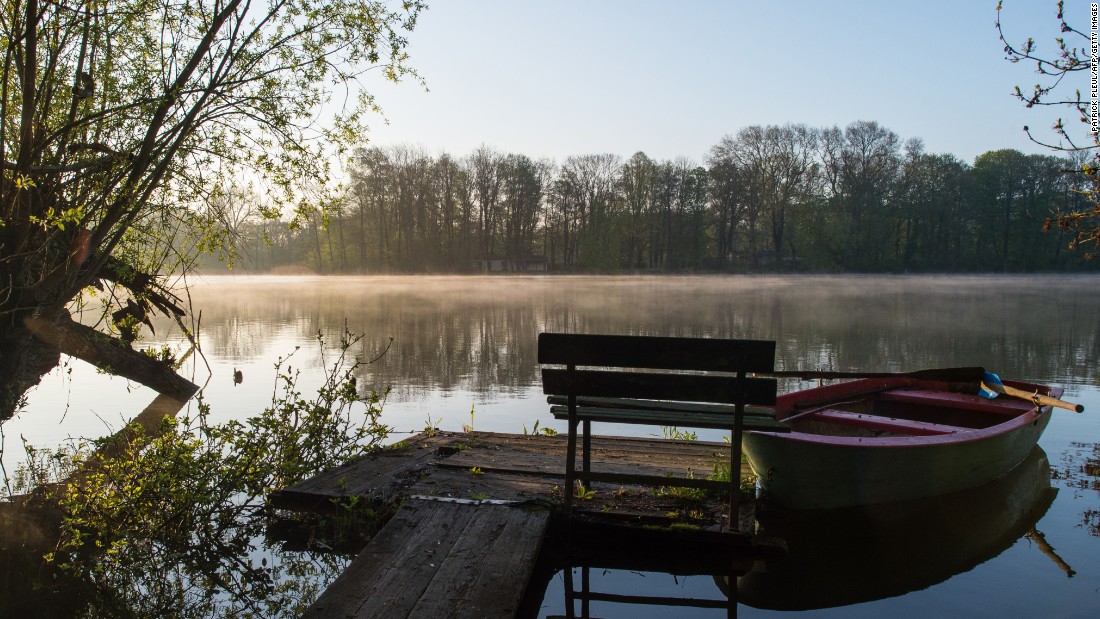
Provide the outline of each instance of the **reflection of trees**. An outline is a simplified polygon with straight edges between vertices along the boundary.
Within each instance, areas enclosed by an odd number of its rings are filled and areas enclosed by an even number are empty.
[[[199,397],[196,416],[168,416],[151,428],[136,423],[112,437],[31,457],[16,489],[30,497],[26,502],[55,518],[39,526],[36,555],[45,559],[46,582],[54,571],[72,582],[90,616],[129,617],[296,616],[346,567],[349,557],[284,550],[270,537],[275,513],[266,499],[271,489],[291,486],[323,470],[335,468],[382,447],[390,429],[380,423],[381,409],[376,399],[358,394],[352,374],[360,364],[346,353],[360,340],[353,334],[343,332],[313,347],[324,363],[324,379],[313,397],[303,395],[298,373],[286,364],[277,364],[278,384],[269,405],[256,415],[223,423],[210,422],[210,407]],[[343,546],[355,553],[362,545],[361,533],[375,530],[385,511],[351,501],[328,519],[296,519],[286,524],[309,531],[297,546],[319,551]],[[0,513],[6,525],[13,509]],[[0,535],[0,550],[8,546]]]
[[[1079,498],[1083,493],[1097,498],[1090,490],[1100,494],[1100,443],[1075,442],[1070,443],[1069,447],[1061,456],[1061,466],[1052,470],[1052,479],[1059,480],[1067,487],[1074,490],[1074,497]],[[1091,535],[1100,537],[1100,507],[1093,503],[1091,507],[1086,507],[1081,514],[1078,526],[1082,527]]]
[[[360,355],[372,359],[391,336],[396,340],[383,359],[362,369],[361,385],[394,386],[400,398],[426,390],[511,391],[537,384],[536,339],[540,331],[774,339],[778,342],[777,363],[781,368],[886,371],[981,364],[1003,376],[1074,384],[1096,381],[1100,339],[1100,319],[1094,311],[1100,296],[1088,278],[936,277],[895,278],[839,277],[540,277],[392,277],[216,281],[193,289],[196,308],[202,310],[203,343],[208,355],[236,360],[261,356],[277,336],[311,340],[319,329],[330,335],[342,331],[345,319],[351,331],[367,334]]]

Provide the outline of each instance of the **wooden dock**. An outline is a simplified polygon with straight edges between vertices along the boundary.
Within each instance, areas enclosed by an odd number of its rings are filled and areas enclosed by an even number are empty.
[[[517,612],[550,519],[549,509],[418,499],[410,499],[303,616],[307,618],[442,617],[464,618],[513,617]]]
[[[727,527],[723,500],[681,490],[595,484],[590,495],[574,501],[573,512],[567,520],[556,511],[563,499],[565,437],[516,435],[474,432],[414,436],[402,443],[270,495],[273,504],[281,509],[327,511],[352,497],[382,505],[401,505],[400,509],[308,611],[306,617],[513,617],[517,613],[544,543],[560,554],[568,539],[584,539],[583,548],[592,550],[592,541],[608,538],[608,527],[643,535],[671,531],[674,538],[647,548],[679,548],[685,535],[708,538],[704,545],[718,543],[732,555],[747,556],[754,548],[748,537],[720,532]],[[728,444],[633,438],[595,437],[592,442],[593,458],[602,469],[646,474],[706,477],[714,473],[715,462],[729,462]]]

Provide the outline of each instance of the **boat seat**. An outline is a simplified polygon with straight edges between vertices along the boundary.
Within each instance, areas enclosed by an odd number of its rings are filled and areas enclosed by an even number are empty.
[[[1035,407],[1028,402],[1006,397],[994,399],[988,399],[975,394],[955,393],[914,389],[895,389],[882,392],[876,398],[880,400],[908,404],[922,405],[1001,414],[1014,417]]]
[[[885,431],[918,436],[927,436],[951,434],[968,429],[956,426],[888,417],[877,415],[832,409],[824,409],[809,415],[805,418],[841,425],[856,426],[873,430]]]

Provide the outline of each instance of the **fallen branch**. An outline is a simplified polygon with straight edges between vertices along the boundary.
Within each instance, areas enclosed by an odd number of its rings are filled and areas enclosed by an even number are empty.
[[[87,326],[74,321],[65,314],[53,321],[37,318],[27,319],[26,326],[39,339],[56,347],[63,353],[87,362],[109,373],[135,381],[164,395],[184,400],[188,399],[198,391],[198,386],[181,376],[169,365],[128,347],[118,340]]]

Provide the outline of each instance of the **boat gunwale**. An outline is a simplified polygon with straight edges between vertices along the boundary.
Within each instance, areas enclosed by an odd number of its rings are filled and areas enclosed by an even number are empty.
[[[1012,417],[1001,423],[981,428],[958,427],[957,432],[947,434],[869,437],[832,435],[801,432],[792,428],[790,432],[772,432],[761,430],[747,430],[746,434],[765,435],[780,440],[838,447],[876,448],[914,448],[977,442],[1008,434],[1033,423],[1037,423],[1042,416],[1051,414],[1052,406],[1033,406],[1025,411],[1017,408]],[[871,397],[895,388],[927,386],[927,381],[916,381],[906,378],[887,379],[885,385],[882,380],[858,380],[797,392],[780,397],[780,401],[787,397],[800,395],[804,397],[818,393],[833,393],[840,394],[863,385],[875,385],[874,388],[851,394],[863,397]],[[1004,381],[1029,390],[1042,390],[1052,397],[1060,397],[1063,392],[1060,388],[1027,383]],[[791,404],[791,410],[797,411],[796,402]],[[812,419],[815,413],[811,413],[805,418]],[[1005,400],[1015,403],[1022,400]],[[887,415],[878,416],[889,420]],[[869,417],[877,416],[869,412]],[[869,425],[874,423],[869,419]]]

